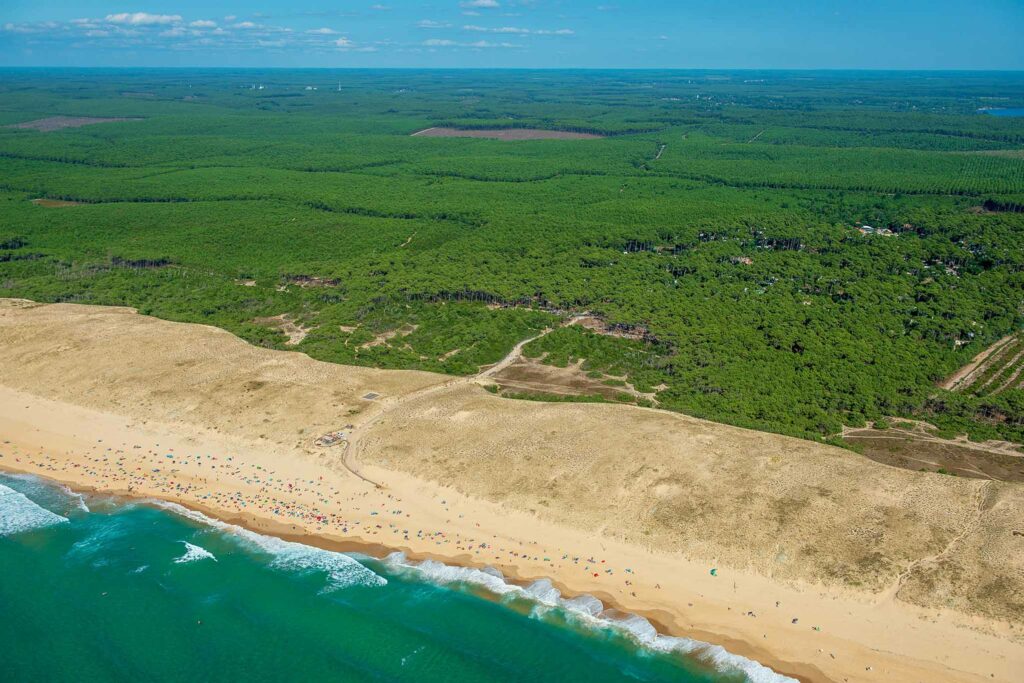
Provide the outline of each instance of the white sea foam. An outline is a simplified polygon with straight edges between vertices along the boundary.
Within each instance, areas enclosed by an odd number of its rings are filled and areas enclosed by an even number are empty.
[[[723,672],[743,674],[750,683],[797,683],[792,679],[782,675],[754,661],[729,652],[722,647],[691,639],[661,635],[648,620],[638,615],[606,610],[600,600],[588,594],[565,600],[549,579],[538,579],[525,588],[506,582],[499,570],[489,567],[482,570],[447,565],[431,560],[416,562],[408,560],[403,552],[395,552],[385,558],[384,563],[394,570],[415,570],[436,584],[466,583],[480,586],[500,596],[515,594],[547,607],[558,607],[577,617],[581,623],[596,628],[613,628],[627,635],[642,646],[660,652],[685,654],[704,662]]]
[[[189,563],[206,559],[211,559],[216,561],[216,557],[212,553],[201,547],[188,542],[182,541],[186,547],[186,552],[181,556],[175,559],[174,562],[181,564]]]
[[[650,646],[655,643],[658,637],[658,633],[656,629],[646,618],[633,614],[627,614],[623,619],[617,619],[613,616],[609,616],[607,620],[616,627],[627,632],[636,640],[642,644]]]
[[[176,504],[163,501],[150,501],[154,505],[207,526],[220,530],[244,541],[249,547],[272,557],[271,566],[281,569],[295,571],[324,571],[328,576],[328,584],[325,590],[331,591],[351,586],[384,586],[388,582],[348,555],[301,544],[257,533],[236,525],[229,524]]]
[[[742,673],[750,683],[793,683],[794,679],[782,675],[755,661],[729,652],[722,647],[690,639],[659,635],[651,647],[660,651],[685,653],[710,664],[720,671]]]
[[[600,613],[604,611],[604,605],[598,598],[586,594],[562,601],[562,607],[569,611],[574,613],[591,617],[597,617]]]
[[[520,587],[507,583],[500,571],[491,567],[480,569],[449,565],[432,560],[426,560],[416,563],[409,562],[403,552],[395,552],[387,556],[384,561],[389,566],[396,569],[407,568],[414,568],[431,582],[441,585],[456,583],[461,583],[481,586],[493,593],[500,595],[521,591]]]
[[[0,536],[10,535],[67,522],[67,518],[52,512],[35,503],[23,494],[0,484]]]
[[[100,556],[94,562],[98,567],[108,562],[106,550],[120,540],[124,539],[134,533],[135,529],[132,523],[126,516],[108,516],[102,525],[94,525],[89,528],[89,534],[74,543],[67,553],[67,557],[81,561],[85,561],[92,557]]]
[[[90,512],[82,494],[75,492],[65,485],[56,483],[32,474],[8,474],[4,473],[3,480],[17,482],[15,489],[37,504],[61,516],[70,516],[76,512]]]
[[[90,510],[86,503],[82,494],[74,491],[65,485],[61,485],[61,489],[74,503],[74,504],[79,511],[88,513]]]
[[[524,589],[525,595],[538,602],[547,605],[561,605],[561,594],[559,590],[553,586],[552,582],[548,579],[540,579],[532,583]]]

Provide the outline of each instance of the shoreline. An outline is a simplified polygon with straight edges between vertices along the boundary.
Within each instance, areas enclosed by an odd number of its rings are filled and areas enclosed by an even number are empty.
[[[87,449],[98,447],[83,435],[49,433],[44,439],[38,422],[31,429],[37,436],[27,445],[10,438],[10,419],[0,415],[0,434],[5,440],[2,449],[21,446],[25,452],[43,453],[73,446],[61,460],[71,471],[63,476],[40,467],[12,461],[8,455],[0,459],[0,470],[33,475],[62,484],[75,491],[112,495],[142,502],[147,500],[173,503],[227,523],[237,525],[254,532],[337,552],[358,552],[377,558],[399,550],[413,560],[433,559],[450,565],[479,569],[494,565],[509,581],[519,585],[546,578],[567,597],[591,594],[609,607],[644,617],[663,635],[689,638],[725,648],[731,653],[756,662],[803,683],[834,683],[859,680],[916,680],[903,674],[875,678],[874,671],[894,673],[909,663],[912,671],[927,662],[884,661],[892,657],[884,651],[872,649],[874,656],[852,653],[832,644],[817,648],[822,654],[874,663],[856,666],[866,674],[863,678],[830,674],[811,662],[793,661],[765,646],[759,648],[754,637],[733,630],[734,625],[707,620],[705,624],[687,623],[679,609],[680,599],[668,600],[669,595],[640,596],[645,604],[638,605],[604,588],[587,585],[587,581],[574,580],[555,570],[549,573],[529,569],[511,561],[485,561],[467,553],[444,553],[411,543],[376,541],[354,533],[340,535],[309,529],[264,515],[210,505],[183,495],[174,495],[155,487],[111,486],[89,481],[89,476],[69,476],[88,460]],[[110,437],[130,437],[143,443],[158,437],[164,448],[176,451],[179,446],[164,426],[124,424],[130,431],[118,433],[91,411],[74,407],[70,413],[81,411],[86,415],[67,414],[72,426],[77,426],[74,417],[83,418],[106,437],[100,441],[110,444]],[[39,410],[40,416],[53,416],[56,402],[0,388],[0,406],[22,403]],[[703,589],[690,592],[686,605],[699,598],[727,605],[725,610],[740,618],[748,598],[729,598]],[[928,667],[937,677],[928,680],[971,681],[989,680],[1012,681],[1012,677],[981,677],[953,671],[933,661]],[[397,496],[398,489],[433,487],[437,485],[414,479],[414,487],[395,486],[396,479],[408,478],[403,473],[370,468],[372,474],[391,480],[393,487],[377,492],[382,496]],[[789,603],[795,596],[791,589],[763,577],[755,591],[771,590],[771,595]],[[839,598],[818,587],[798,592],[811,602],[826,604]],[[786,638],[807,639],[820,635],[801,623],[797,632],[785,634]],[[697,579],[684,571],[684,561],[665,557],[672,571],[686,573],[689,580]],[[184,439],[206,447],[221,440],[195,439],[214,435],[199,433]],[[371,493],[363,482],[347,479],[364,497]],[[237,449],[240,444],[230,442],[217,444],[222,449]],[[446,489],[432,494],[453,497],[458,493]],[[874,611],[871,603],[860,603],[866,614]],[[260,444],[250,444],[258,462]],[[739,580],[746,583],[756,577],[744,576]],[[764,630],[771,633],[778,628],[766,626]],[[605,538],[602,546],[615,542]],[[810,610],[800,607],[801,615]],[[568,530],[573,537],[580,533]]]
[[[532,404],[499,399],[474,386],[431,387],[451,378],[333,366],[298,354],[257,349],[218,329],[149,319],[124,309],[59,305],[5,308],[0,306],[0,469],[41,476],[78,490],[171,502],[247,529],[322,548],[380,556],[392,551],[469,568],[495,567],[516,584],[547,578],[567,597],[590,594],[610,607],[645,617],[662,633],[705,641],[804,682],[1012,683],[1024,665],[1024,637],[1018,624],[943,606],[915,604],[898,595],[909,572],[934,558],[971,550],[964,539],[995,529],[1010,555],[1000,577],[1012,577],[1014,539],[1004,540],[1017,517],[1019,489],[906,473],[806,442],[621,407]],[[849,504],[862,499],[867,511],[899,511],[897,537],[933,539],[930,545],[911,547],[900,576],[861,586],[827,580],[811,566],[777,559],[793,538],[838,564],[846,547],[833,541],[848,528],[886,529]],[[658,536],[668,528],[631,516],[632,504],[679,505],[710,491],[722,499],[718,514],[697,545],[682,536]],[[800,491],[813,487],[830,506],[772,530],[771,546],[756,543],[770,521],[749,502],[736,507],[735,490],[753,501],[788,502],[779,492],[800,476]],[[359,470],[387,487],[378,489],[351,475],[341,449],[311,449],[312,439],[352,421],[359,436]],[[587,442],[595,419],[631,430],[632,440],[614,450]],[[629,487],[639,474],[615,470],[618,465],[663,472],[655,482]],[[383,402],[359,401],[366,391],[384,388]],[[876,538],[869,543],[876,552],[904,550]],[[381,404],[414,396],[381,418]],[[669,507],[672,523],[683,523],[685,508]],[[917,497],[890,498],[886,486]],[[736,519],[718,517],[725,508],[735,511]],[[504,429],[512,423],[525,437]]]
[[[134,494],[126,490],[104,489],[44,475],[28,469],[17,469],[0,460],[0,472],[16,475],[27,475],[62,486],[75,493],[111,496],[122,501],[139,503],[177,515],[175,511],[157,503],[171,503],[209,518],[256,533],[332,552],[361,554],[383,562],[391,553],[399,552],[414,562],[433,560],[448,566],[480,570],[494,566],[489,563],[476,562],[468,555],[448,555],[416,550],[410,547],[389,546],[355,537],[335,537],[325,534],[298,533],[273,520],[239,513],[227,514],[223,511],[193,503],[183,503],[176,499]],[[660,610],[632,610],[618,603],[612,594],[599,592],[577,592],[553,576],[524,576],[506,567],[501,569],[505,583],[523,588],[538,580],[548,580],[567,599],[589,595],[600,600],[606,608],[645,618],[657,631],[658,635],[684,638],[723,648],[730,654],[745,658],[801,683],[830,680],[821,672],[807,665],[779,660],[766,651],[739,639],[727,638],[711,632],[694,632],[683,629]],[[484,588],[480,589],[492,597],[501,597]],[[709,663],[699,660],[703,666],[714,667]],[[638,647],[646,646],[637,640]]]

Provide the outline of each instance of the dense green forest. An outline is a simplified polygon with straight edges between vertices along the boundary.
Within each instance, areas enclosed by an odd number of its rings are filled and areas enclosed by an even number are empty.
[[[816,439],[886,416],[923,417],[949,432],[1024,441],[1024,393],[1019,386],[983,395],[937,389],[938,383],[992,343],[1024,326],[1024,118],[986,115],[983,109],[1024,107],[1024,75],[969,73],[436,71],[0,70],[0,296],[130,306],[159,317],[217,325],[261,346],[296,349],[325,361],[468,374],[503,357],[516,342],[583,310],[630,334],[628,339],[565,326],[527,346],[527,354],[560,365],[586,358],[584,369],[627,377],[638,391],[655,392],[659,406],[719,421]],[[434,125],[471,129],[536,128],[600,134],[600,139],[515,141],[410,136]],[[12,126],[52,116],[131,119],[44,132]],[[309,333],[296,345],[266,319],[281,315]]]

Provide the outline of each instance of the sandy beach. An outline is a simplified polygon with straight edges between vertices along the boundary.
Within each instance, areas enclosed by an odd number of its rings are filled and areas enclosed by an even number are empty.
[[[38,474],[77,488],[171,501],[256,530],[329,547],[381,555],[392,549],[465,566],[493,566],[522,581],[548,577],[567,595],[589,593],[623,610],[645,615],[664,632],[717,644],[804,681],[1016,681],[1024,667],[1024,535],[1024,491],[1019,486],[894,469],[831,447],[630,406],[534,403],[498,398],[482,389],[486,379],[330,365],[296,353],[257,349],[216,328],[155,320],[124,309],[0,300],[0,470]],[[348,445],[316,446],[318,436],[344,431]]]

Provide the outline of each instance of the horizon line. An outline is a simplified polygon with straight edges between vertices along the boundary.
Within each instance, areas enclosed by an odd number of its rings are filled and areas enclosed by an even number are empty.
[[[56,69],[83,71],[90,70],[114,70],[119,71],[142,70],[164,71],[177,70],[237,70],[289,71],[300,70],[323,71],[543,71],[631,71],[638,72],[661,71],[676,71],[699,72],[703,71],[752,72],[834,72],[843,73],[858,72],[881,73],[973,73],[1024,74],[1024,69],[1018,68],[994,69],[983,69],[948,67],[915,68],[807,67],[681,67],[677,66],[627,67],[608,66],[604,67],[463,67],[441,66],[434,67],[396,66],[236,66],[209,65],[171,66],[53,65],[0,65],[0,70]]]

